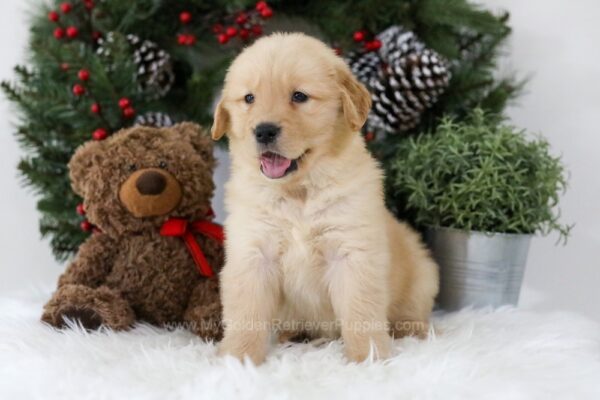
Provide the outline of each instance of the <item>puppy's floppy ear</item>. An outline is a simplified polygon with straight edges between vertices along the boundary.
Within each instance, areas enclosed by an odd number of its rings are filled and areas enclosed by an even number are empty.
[[[346,64],[342,61],[336,68],[336,72],[341,91],[341,100],[344,117],[350,128],[354,131],[360,130],[366,121],[369,112],[371,108],[371,95],[364,85],[359,82],[354,76]]]
[[[95,172],[94,166],[100,164],[104,158],[104,141],[88,141],[79,147],[75,152],[68,164],[70,181],[74,192],[82,198],[86,197],[87,190],[91,181],[91,177]]]
[[[220,100],[215,110],[214,117],[214,121],[211,130],[211,135],[213,140],[219,140],[230,128],[230,117],[228,112],[224,105],[224,101]]]

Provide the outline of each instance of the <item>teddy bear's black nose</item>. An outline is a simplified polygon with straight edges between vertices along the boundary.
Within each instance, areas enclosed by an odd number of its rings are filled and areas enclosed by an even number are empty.
[[[148,171],[143,173],[137,178],[136,183],[136,187],[140,194],[145,195],[156,195],[161,194],[164,190],[166,186],[166,181],[165,177],[161,173],[154,171]]]

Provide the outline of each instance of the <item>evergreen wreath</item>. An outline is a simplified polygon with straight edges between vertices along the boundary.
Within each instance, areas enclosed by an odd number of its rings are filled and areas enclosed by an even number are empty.
[[[27,184],[39,194],[40,227],[42,234],[51,236],[51,245],[57,258],[64,259],[75,251],[91,230],[79,198],[70,190],[67,163],[76,148],[88,139],[102,140],[118,130],[138,123],[162,125],[187,120],[210,125],[212,104],[219,91],[226,67],[245,45],[272,31],[303,31],[327,41],[342,57],[356,51],[361,54],[380,51],[382,44],[377,35],[393,26],[400,26],[448,63],[450,78],[432,103],[418,98],[426,106],[415,120],[404,126],[406,136],[436,127],[444,114],[462,119],[476,106],[499,114],[520,86],[513,78],[497,79],[494,73],[498,52],[509,31],[506,14],[495,15],[465,0],[302,0],[276,0],[270,1],[232,0],[71,0],[37,5],[31,23],[27,66],[15,67],[16,80],[2,83],[2,87],[9,99],[17,105],[19,116],[16,135],[26,153],[18,167]],[[392,163],[395,152],[404,136],[368,130],[365,134],[370,146],[387,170]]]

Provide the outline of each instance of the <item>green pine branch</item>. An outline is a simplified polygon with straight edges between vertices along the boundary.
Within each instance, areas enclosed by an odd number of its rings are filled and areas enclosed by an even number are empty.
[[[165,0],[103,0],[90,13],[81,2],[73,2],[73,11],[67,15],[60,14],[60,27],[76,26],[80,31],[75,39],[54,39],[53,32],[58,25],[47,19],[49,9],[57,9],[61,0],[53,0],[48,4],[37,5],[31,21],[29,48],[25,65],[16,67],[14,81],[0,84],[5,95],[18,111],[15,134],[24,152],[19,170],[24,182],[39,195],[40,231],[50,237],[54,253],[62,259],[72,253],[86,236],[79,228],[81,217],[73,212],[79,200],[70,190],[66,164],[77,147],[91,138],[92,131],[101,127],[111,132],[131,125],[134,121],[124,118],[117,103],[122,96],[130,99],[138,115],[148,112],[165,112],[177,121],[190,120],[209,125],[212,118],[210,108],[221,86],[226,67],[245,44],[236,39],[226,46],[218,44],[211,27],[229,17],[229,25],[240,10],[253,10],[256,0],[183,0],[176,2]],[[273,0],[269,2],[275,13],[275,18],[265,22],[267,28],[278,25],[293,30],[299,27],[346,51],[353,50],[352,33],[360,28],[375,34],[396,23],[412,30],[431,48],[451,61],[453,77],[446,92],[433,107],[424,114],[420,125],[410,133],[415,134],[436,128],[444,114],[464,119],[471,108],[477,105],[499,113],[517,93],[522,83],[511,77],[496,77],[497,59],[509,31],[506,15],[496,15],[466,0]],[[126,39],[128,33],[152,41],[169,54],[176,77],[175,83],[163,98],[151,98],[141,91],[129,44]],[[391,135],[371,146],[388,170],[404,137]],[[98,55],[98,45],[91,35],[99,31],[105,39],[111,31],[115,40],[110,46],[110,57]],[[87,93],[79,98],[73,95],[72,86],[79,81],[76,73],[83,68],[90,72],[90,81],[83,82]],[[193,33],[198,40],[192,47],[177,45],[177,35],[182,32]],[[179,13],[184,10],[192,13],[194,22],[184,27],[179,21]],[[90,113],[90,104],[99,102],[102,112],[98,115]],[[399,202],[397,196],[388,189],[391,204]]]

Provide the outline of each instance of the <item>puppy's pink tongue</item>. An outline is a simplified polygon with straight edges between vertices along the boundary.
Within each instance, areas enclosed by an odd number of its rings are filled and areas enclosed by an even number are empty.
[[[291,160],[276,154],[272,153],[268,153],[261,155],[260,160],[263,173],[269,178],[274,179],[284,176],[287,170],[290,166],[292,161]]]

